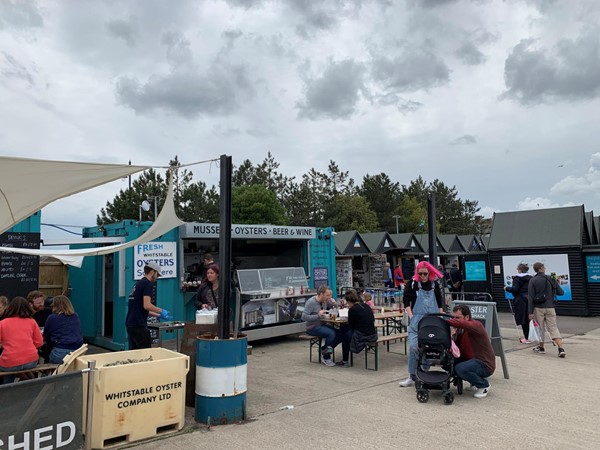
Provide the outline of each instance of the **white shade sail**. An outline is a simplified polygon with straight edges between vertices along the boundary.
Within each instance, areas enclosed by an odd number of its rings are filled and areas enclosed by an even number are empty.
[[[7,189],[8,195],[4,192],[5,180],[0,180],[0,190],[4,197],[0,206],[2,213],[2,224],[8,224],[2,232],[35,212],[52,201],[148,168],[143,166],[120,166],[100,164],[72,163],[59,163],[59,162],[0,157],[0,164],[4,164],[4,160],[19,160],[22,165],[12,162],[14,170],[22,170],[21,175],[11,178],[21,178],[31,176],[44,177],[48,180],[49,170],[42,170],[42,163],[49,163],[51,168],[50,172],[57,180],[57,184],[61,189],[51,184],[46,190],[46,184],[42,190],[36,182],[35,189],[26,189],[31,198],[29,203],[19,197],[18,189]],[[54,257],[66,264],[80,267],[84,256],[101,255],[112,253],[145,242],[151,241],[185,223],[177,217],[175,210],[173,181],[174,177],[170,173],[168,191],[163,207],[154,223],[143,235],[132,241],[115,245],[85,249],[69,249],[61,250],[0,247],[0,252],[5,252]],[[11,217],[16,217],[13,210],[18,210],[20,215],[26,214],[16,221],[8,220],[5,216],[5,209],[12,209]],[[60,164],[64,164],[64,172],[60,172]],[[35,162],[34,166],[29,167],[29,162]],[[20,183],[9,184],[14,187]],[[35,166],[41,171],[36,173]],[[4,174],[4,165],[1,170]]]
[[[149,166],[139,166],[55,161],[8,157],[0,157],[0,234],[54,201],[150,168]]]

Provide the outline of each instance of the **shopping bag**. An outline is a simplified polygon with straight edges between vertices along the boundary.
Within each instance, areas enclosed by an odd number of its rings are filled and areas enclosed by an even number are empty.
[[[528,340],[531,342],[538,342],[538,343],[542,341],[541,337],[541,333],[539,324],[536,321],[532,319],[529,324],[529,331]]]

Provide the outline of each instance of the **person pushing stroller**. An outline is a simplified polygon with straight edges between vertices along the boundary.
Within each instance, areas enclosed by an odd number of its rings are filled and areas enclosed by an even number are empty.
[[[444,300],[440,283],[436,280],[445,278],[443,274],[427,261],[422,261],[417,264],[413,278],[406,284],[403,301],[406,315],[407,313],[410,320],[408,328],[409,351],[408,362],[408,378],[398,384],[402,387],[414,386],[416,377],[415,374],[417,365],[418,355],[418,328],[419,322],[425,315],[433,313],[443,313]]]

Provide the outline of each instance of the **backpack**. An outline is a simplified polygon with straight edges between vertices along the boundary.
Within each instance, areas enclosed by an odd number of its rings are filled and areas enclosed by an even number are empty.
[[[535,305],[539,305],[544,304],[547,300],[547,296],[546,298],[545,292],[540,292],[542,293],[539,293],[533,297],[533,304]],[[547,276],[544,276],[546,282],[550,283]],[[554,293],[554,287],[551,283],[551,286]]]

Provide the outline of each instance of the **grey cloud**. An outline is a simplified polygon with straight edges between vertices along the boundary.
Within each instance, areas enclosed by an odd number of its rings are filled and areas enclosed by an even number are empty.
[[[137,30],[133,22],[133,18],[127,21],[123,20],[113,20],[106,23],[106,27],[110,34],[117,38],[122,39],[129,47],[133,47],[135,45],[137,34]]]
[[[556,0],[525,0],[526,3],[532,5],[537,8],[540,12],[545,12],[549,10],[556,2]]]
[[[43,26],[44,22],[36,1],[32,0],[3,0],[0,9],[0,29],[9,28],[23,29],[26,28],[39,28]]]
[[[167,47],[167,61],[174,67],[179,67],[184,65],[193,64],[193,55],[190,47],[191,43],[182,33],[177,31],[178,32],[167,32],[163,34],[161,42]]]
[[[600,42],[598,30],[596,29],[583,34],[575,41],[567,39],[561,39],[552,51],[533,48],[534,40],[530,39],[524,40],[515,46],[505,62],[505,84],[508,89],[500,98],[512,98],[525,105],[533,105],[558,101],[573,101],[594,98],[600,94]]]
[[[237,110],[242,99],[252,97],[255,93],[247,77],[245,68],[241,66],[231,66],[224,65],[213,67],[209,73],[201,75],[192,71],[176,71],[167,75],[152,75],[145,84],[135,78],[123,76],[118,79],[115,86],[115,95],[119,103],[129,107],[139,114],[145,114],[155,110],[163,110],[170,111],[187,118],[192,118],[202,115],[228,115]]]
[[[454,52],[455,56],[461,60],[464,64],[471,65],[479,65],[484,63],[487,59],[483,53],[471,42],[465,42]]]
[[[413,49],[411,48],[406,50],[399,56],[392,59],[386,56],[378,56],[373,59],[372,74],[374,80],[381,85],[387,91],[402,91],[411,92],[423,89],[428,89],[446,84],[449,80],[449,69],[443,61],[430,51],[426,49]]]
[[[225,4],[226,3],[231,6],[236,7],[241,7],[248,10],[256,6],[261,6],[263,2],[263,0],[225,0]]]
[[[320,78],[306,80],[305,93],[305,98],[303,102],[298,102],[296,106],[299,110],[299,117],[313,120],[322,118],[345,119],[351,117],[355,110],[359,97],[359,91],[365,92],[364,80],[365,69],[363,65],[352,60],[345,60],[340,62],[331,62]]]
[[[226,138],[238,136],[242,134],[241,130],[237,128],[225,127],[221,125],[217,125],[213,127],[212,132],[213,135],[219,137],[224,137]]]
[[[4,77],[11,78],[19,79],[27,82],[29,86],[33,86],[35,83],[34,77],[30,71],[22,64],[18,61],[11,55],[5,52],[1,52],[4,58],[4,64],[0,68],[0,72]]]
[[[229,30],[222,33],[222,36],[225,41],[225,47],[226,51],[230,51],[234,46],[236,40],[240,38],[243,34],[241,31],[237,30]]]
[[[452,3],[455,3],[459,0],[417,0],[417,3],[420,3],[423,7],[428,8],[432,8]]]
[[[417,111],[423,107],[423,103],[418,102],[413,100],[401,99],[397,106],[399,111],[400,112],[405,115],[409,113],[413,113]]]
[[[387,94],[378,96],[375,100],[377,104],[384,106],[389,106],[393,105],[397,106],[398,111],[404,114],[413,113],[417,111],[424,106],[422,103],[407,99],[401,97],[394,93],[387,93]]]
[[[467,134],[459,137],[450,142],[450,145],[472,145],[477,143],[475,136]]]

